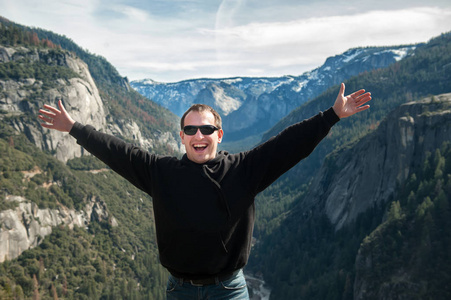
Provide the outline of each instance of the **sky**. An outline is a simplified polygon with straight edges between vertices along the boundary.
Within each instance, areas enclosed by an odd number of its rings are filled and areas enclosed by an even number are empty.
[[[67,37],[89,52],[105,57],[122,75],[130,80],[149,79],[159,82],[173,82],[197,78],[221,78],[241,76],[260,77],[274,77],[288,75],[300,75],[321,66],[328,57],[340,54],[351,48],[373,46],[390,46],[425,42],[443,33],[451,31],[451,0],[379,0],[375,1],[359,0],[196,0],[0,0],[0,15],[18,24],[45,29]]]

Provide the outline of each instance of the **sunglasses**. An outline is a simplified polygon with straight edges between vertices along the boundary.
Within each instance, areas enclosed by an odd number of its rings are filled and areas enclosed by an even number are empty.
[[[202,126],[186,125],[188,126],[184,126],[183,131],[186,135],[195,135],[199,129],[203,135],[210,135],[215,131],[220,129],[212,125],[200,125]]]

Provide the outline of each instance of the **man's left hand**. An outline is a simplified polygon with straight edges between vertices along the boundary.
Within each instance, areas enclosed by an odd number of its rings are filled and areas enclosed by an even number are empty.
[[[363,89],[362,89],[344,97],[345,86],[342,82],[339,93],[333,106],[334,111],[340,119],[348,117],[354,114],[366,110],[371,106],[364,104],[371,100],[371,93],[367,92]]]

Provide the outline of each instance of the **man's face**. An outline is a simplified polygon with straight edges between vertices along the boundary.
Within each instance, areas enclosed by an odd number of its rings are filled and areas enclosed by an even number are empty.
[[[220,129],[215,131],[210,135],[203,135],[198,129],[195,135],[186,135],[181,129],[180,134],[182,142],[185,146],[187,157],[192,161],[201,164],[206,162],[216,157],[218,144],[221,142],[224,130]],[[204,125],[211,125],[215,126],[215,119],[212,113],[208,111],[199,112],[195,111],[191,111],[186,116],[184,122],[184,126],[191,125],[197,126]]]

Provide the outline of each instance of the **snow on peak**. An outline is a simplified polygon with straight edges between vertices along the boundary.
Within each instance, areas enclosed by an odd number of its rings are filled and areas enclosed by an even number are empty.
[[[397,61],[399,61],[406,57],[409,52],[415,50],[416,47],[407,47],[403,48],[390,50],[395,54],[394,59]]]
[[[350,54],[344,53],[344,55],[343,62],[347,63],[349,62],[358,56],[364,51],[360,49],[353,49]]]

